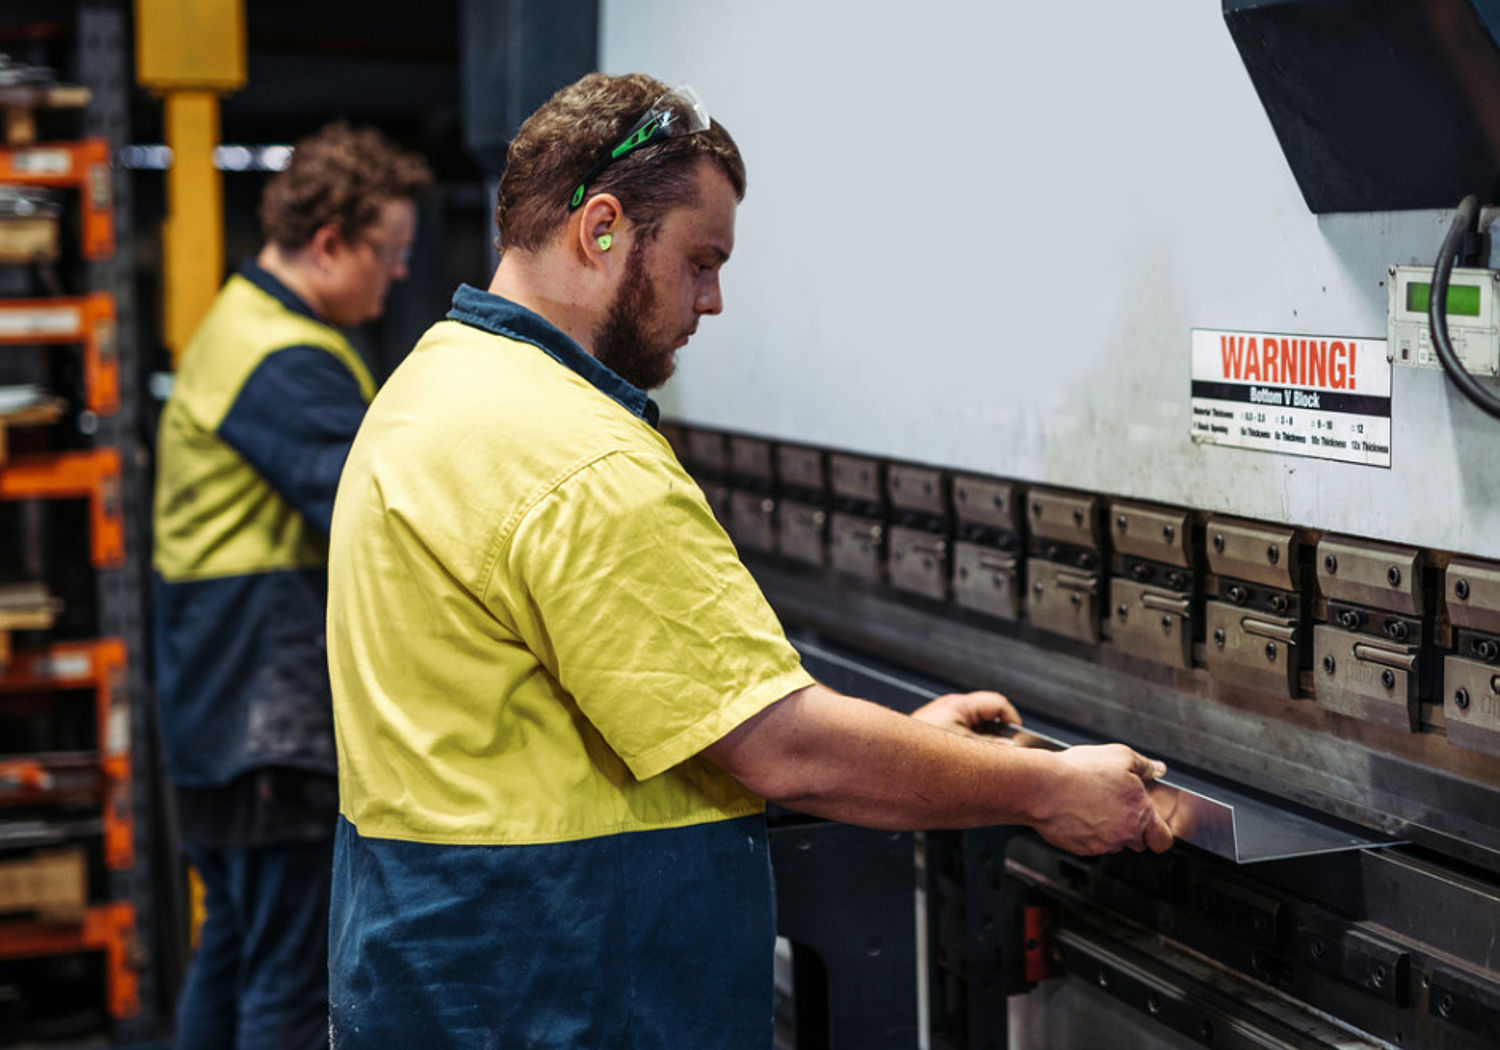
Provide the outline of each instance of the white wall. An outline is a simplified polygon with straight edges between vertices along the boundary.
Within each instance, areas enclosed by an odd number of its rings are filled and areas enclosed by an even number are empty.
[[[750,173],[734,257],[724,274],[726,313],[705,321],[660,400],[668,414],[699,424],[1489,556],[1500,556],[1500,496],[1489,450],[1500,449],[1500,425],[1472,409],[1437,373],[1398,368],[1393,380],[1392,468],[1384,469],[1195,444],[1189,438],[1189,329],[1199,327],[1384,338],[1387,265],[1432,261],[1451,214],[1431,212],[1314,217],[1305,206],[1214,0],[1074,0],[1021,4],[972,0],[603,0],[601,26],[602,67],[691,82],[740,143]]]

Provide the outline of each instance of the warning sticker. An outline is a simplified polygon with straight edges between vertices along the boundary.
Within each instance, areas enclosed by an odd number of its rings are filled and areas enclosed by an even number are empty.
[[[1192,329],[1191,435],[1194,441],[1384,467],[1390,467],[1390,415],[1391,365],[1386,358],[1386,340],[1339,336],[1307,336]]]

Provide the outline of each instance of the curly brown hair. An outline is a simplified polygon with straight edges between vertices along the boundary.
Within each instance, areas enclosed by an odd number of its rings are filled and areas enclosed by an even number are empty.
[[[306,246],[320,227],[333,223],[345,239],[352,239],[377,221],[382,204],[392,199],[421,200],[430,190],[434,178],[428,164],[418,155],[396,147],[377,129],[336,121],[296,143],[289,166],[270,179],[263,192],[259,215],[265,237],[287,251]]]
[[[501,249],[539,250],[569,219],[569,196],[590,168],[623,138],[630,128],[669,88],[665,83],[640,73],[617,76],[593,73],[560,90],[525,121],[510,144],[497,195],[495,217]],[[707,131],[663,139],[625,155],[602,172],[588,188],[588,193],[613,193],[645,241],[652,237],[666,213],[676,207],[696,203],[695,167],[702,157],[715,162],[729,179],[737,197],[743,199],[746,183],[744,163],[732,137],[716,120]]]

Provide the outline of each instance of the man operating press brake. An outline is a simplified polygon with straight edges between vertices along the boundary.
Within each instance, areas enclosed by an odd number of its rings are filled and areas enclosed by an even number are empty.
[[[884,830],[1026,824],[1056,845],[1082,853],[1169,847],[1173,838],[1145,791],[1162,767],[1121,745],[1034,752],[971,732],[981,722],[1019,717],[998,693],[947,694],[909,716],[825,688],[810,676],[699,490],[655,427],[658,409],[647,392],[663,383],[702,319],[721,313],[720,271],[731,257],[746,169],[734,141],[693,93],[643,76],[590,75],[559,92],[524,123],[511,142],[496,201],[501,260],[486,290],[464,286],[374,400],[349,454],[332,517],[328,638],[341,781],[329,956],[333,1046],[702,1047],[771,1047],[774,916],[764,812],[766,799],[818,816]]]

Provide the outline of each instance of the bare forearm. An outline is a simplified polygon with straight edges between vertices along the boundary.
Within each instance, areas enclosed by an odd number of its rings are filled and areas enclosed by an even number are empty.
[[[1009,746],[1003,742],[946,731],[870,703],[815,686],[788,697],[759,716],[759,724],[742,726],[746,739],[734,740],[735,733],[709,750],[709,754],[749,786],[772,801],[820,817],[887,830],[1033,823],[1052,776],[1053,755]],[[749,753],[752,745],[773,739],[779,747],[774,762],[757,763]]]
[[[1164,768],[1121,745],[1079,747],[1056,753],[1029,749],[955,730],[952,719],[970,725],[981,712],[968,701],[978,698],[986,717],[1015,710],[994,693],[940,698],[937,710],[925,710],[932,724],[815,685],[779,700],[706,749],[707,756],[761,796],[810,814],[877,829],[905,830],[1023,824],[1034,828],[1053,844],[1087,855],[1125,848],[1163,850],[1172,844],[1172,834],[1145,791],[1145,781],[1160,776]]]

